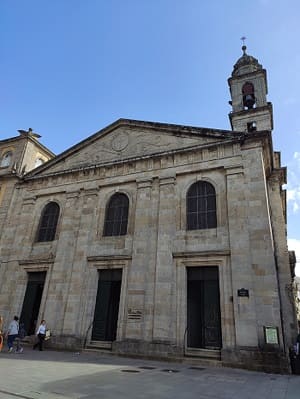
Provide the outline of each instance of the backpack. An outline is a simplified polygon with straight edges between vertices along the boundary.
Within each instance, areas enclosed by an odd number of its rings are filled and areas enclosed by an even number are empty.
[[[27,334],[25,328],[24,329],[24,324],[22,324],[24,323],[20,324],[18,337],[21,339],[24,339]]]

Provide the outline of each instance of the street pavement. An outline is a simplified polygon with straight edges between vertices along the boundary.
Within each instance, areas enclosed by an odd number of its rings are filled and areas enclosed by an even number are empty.
[[[50,350],[39,352],[25,347],[23,354],[9,353],[5,350],[0,353],[0,399],[119,399],[127,398],[134,399],[241,399],[300,399],[300,376],[271,374],[228,368],[200,367],[192,364],[167,362],[119,357],[107,354],[101,354],[93,352],[62,352]]]

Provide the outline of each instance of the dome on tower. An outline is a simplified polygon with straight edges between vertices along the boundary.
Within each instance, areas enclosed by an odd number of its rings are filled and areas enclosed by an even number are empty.
[[[234,66],[234,68],[232,72],[232,76],[238,76],[242,75],[263,69],[262,65],[260,64],[256,58],[246,53],[246,47],[245,45],[242,47],[243,53],[242,57],[240,57]]]

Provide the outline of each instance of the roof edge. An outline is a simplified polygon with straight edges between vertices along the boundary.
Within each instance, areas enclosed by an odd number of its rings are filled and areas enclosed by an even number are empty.
[[[106,134],[115,129],[122,126],[141,127],[152,129],[159,129],[165,131],[169,131],[173,133],[207,135],[212,135],[220,137],[229,136],[225,138],[237,138],[244,134],[244,132],[237,132],[237,131],[208,128],[198,127],[186,125],[182,125],[159,122],[153,122],[121,118],[110,124],[76,144],[67,149],[42,165],[25,175],[29,177],[41,172],[48,167],[54,165],[61,160],[82,148],[86,145],[93,142],[95,140],[101,135]]]

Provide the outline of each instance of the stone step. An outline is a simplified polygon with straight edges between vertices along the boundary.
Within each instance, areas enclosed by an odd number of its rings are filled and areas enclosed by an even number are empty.
[[[185,353],[187,354],[184,356],[151,356],[143,354],[121,354],[111,351],[111,344],[109,348],[109,344],[108,346],[102,345],[103,343],[96,341],[91,341],[82,352],[92,352],[102,354],[132,358],[141,359],[165,361],[182,363],[191,365],[196,368],[219,367],[223,367],[223,363],[220,359],[220,351],[208,351],[211,352],[218,352],[216,353],[207,353],[207,351],[202,352],[203,357],[201,357],[201,350],[195,349],[197,350],[188,351],[192,354]]]
[[[207,359],[221,360],[221,354],[220,350],[214,350],[198,348],[187,348],[185,351],[185,355],[188,357],[196,357],[200,358]]]
[[[186,364],[201,368],[214,367],[223,367],[223,362],[220,360],[208,358],[203,358],[190,356],[186,356],[182,358],[181,357],[181,361]]]
[[[106,350],[111,350],[112,348],[112,344],[111,342],[99,341],[91,341],[87,344],[86,348],[89,349],[93,349]]]

